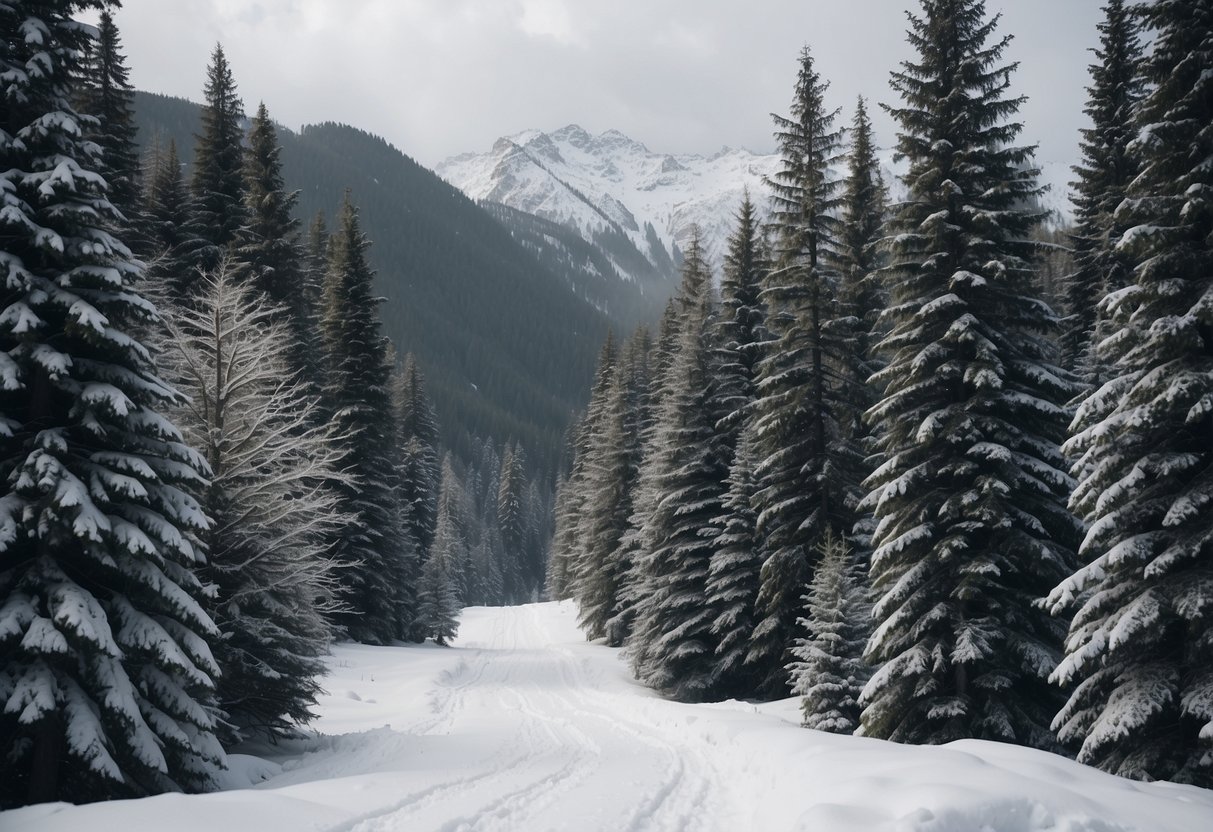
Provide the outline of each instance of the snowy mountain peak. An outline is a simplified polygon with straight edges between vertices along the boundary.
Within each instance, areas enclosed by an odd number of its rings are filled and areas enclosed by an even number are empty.
[[[725,147],[711,156],[659,153],[614,128],[594,136],[575,123],[547,133],[532,129],[498,140],[487,152],[461,154],[440,164],[436,172],[474,199],[498,202],[572,228],[590,241],[603,234],[623,234],[654,264],[668,261],[675,249],[685,247],[693,226],[698,226],[717,266],[720,262],[745,188],[762,203],[763,179],[778,169],[778,157]],[[650,224],[663,251],[655,251],[645,226]],[[621,273],[629,275],[627,264],[619,263]]]

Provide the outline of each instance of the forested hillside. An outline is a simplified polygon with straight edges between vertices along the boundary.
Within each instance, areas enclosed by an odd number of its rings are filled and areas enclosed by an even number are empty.
[[[490,436],[500,444],[512,438],[526,446],[537,469],[553,464],[570,414],[583,405],[596,354],[608,326],[607,315],[568,289],[568,279],[514,240],[509,231],[468,198],[382,139],[348,126],[328,123],[308,126],[297,133],[279,128],[286,186],[300,190],[298,213],[306,226],[318,211],[334,217],[346,186],[352,188],[367,235],[375,242],[368,253],[377,272],[377,289],[386,299],[381,311],[385,330],[400,354],[415,353],[425,371],[443,429],[443,444],[465,460],[480,450],[472,436]],[[197,104],[181,99],[139,92],[134,103],[141,146],[175,141],[184,162],[189,163],[201,113]],[[634,323],[638,304],[628,304],[625,323]]]

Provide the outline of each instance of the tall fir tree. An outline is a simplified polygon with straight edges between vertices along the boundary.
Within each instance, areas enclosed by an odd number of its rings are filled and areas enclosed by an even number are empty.
[[[840,534],[850,532],[858,499],[861,455],[838,420],[853,392],[847,386],[858,374],[845,370],[856,358],[850,330],[841,319],[831,255],[837,245],[840,182],[830,172],[838,157],[841,132],[833,126],[837,111],[828,111],[823,98],[828,85],[819,77],[807,47],[802,52],[790,118],[774,116],[783,165],[770,184],[774,194],[773,222],[778,232],[778,252],[763,292],[772,338],[761,364],[755,415],[760,452],[756,501],[758,530],[765,552],[758,603],[759,615],[752,638],[749,660],[762,680],[759,691],[766,696],[783,696],[787,690],[786,666],[804,589],[811,577],[816,542],[829,528]]]
[[[299,193],[286,191],[280,158],[281,150],[274,125],[263,102],[252,121],[243,163],[243,186],[244,208],[247,223],[239,229],[232,243],[233,255],[240,276],[268,298],[271,305],[287,324],[289,369],[303,381],[312,382],[306,375],[312,368],[310,351],[314,348],[313,315],[308,303],[303,246],[299,238],[299,221],[293,216]]]
[[[202,131],[196,138],[191,184],[192,197],[188,228],[197,245],[191,254],[196,274],[214,271],[230,246],[236,243],[247,220],[244,197],[244,110],[231,69],[221,45],[216,44],[207,71],[202,112]]]
[[[713,523],[716,531],[707,589],[707,602],[720,611],[712,629],[718,639],[715,687],[728,695],[749,695],[756,686],[753,672],[744,662],[755,623],[754,610],[760,579],[761,558],[754,526],[753,495],[757,448],[753,428],[760,367],[770,336],[766,329],[766,307],[760,295],[769,265],[765,259],[755,208],[746,192],[728,245],[721,284],[720,310],[715,322],[716,396],[721,415],[715,429],[729,446],[729,493]]]
[[[206,465],[163,413],[181,397],[153,374],[151,355],[130,333],[156,314],[138,292],[139,267],[113,229],[125,230],[124,221],[108,199],[97,146],[81,134],[97,125],[73,108],[81,54],[88,53],[90,28],[73,18],[82,12],[111,9],[111,3],[68,0],[0,4],[0,233],[0,276],[4,290],[0,320],[0,710],[0,806],[57,800],[82,801],[208,788],[225,757],[214,733],[213,688],[218,671],[209,645],[219,634],[198,601],[203,591],[194,572],[202,558],[196,542],[207,521],[188,491],[203,484]]]
[[[1073,688],[1054,724],[1062,741],[1079,746],[1079,760],[1133,778],[1178,780],[1213,788],[1213,590],[1213,293],[1213,108],[1213,1],[1162,1],[1140,10],[1154,43],[1144,67],[1151,87],[1136,116],[1129,148],[1141,170],[1113,219],[1126,230],[1115,249],[1132,266],[1130,284],[1105,298],[1101,311],[1109,316],[1117,334],[1101,343],[1098,355],[1114,375],[1081,405],[1067,449],[1082,480],[1070,500],[1074,510],[1087,520],[1090,529],[1080,551],[1085,564],[1056,588],[1049,599],[1055,610],[1075,609],[1065,654],[1054,678]]]
[[[889,333],[880,345],[890,363],[875,377],[885,396],[868,414],[876,424],[884,464],[868,479],[867,507],[875,513],[871,573],[877,596],[868,660],[880,666],[863,692],[863,733],[904,742],[937,743],[970,736],[1052,749],[1057,743],[1048,725],[1058,700],[1047,679],[1059,655],[1062,628],[1035,603],[1070,569],[1078,526],[1064,504],[1071,484],[1058,449],[1068,415],[1061,405],[1074,389],[1054,360],[1054,313],[1035,295],[1030,231],[1041,216],[1023,208],[1038,192],[1031,148],[1014,144],[1022,126],[1011,120],[1023,100],[1006,96],[1015,66],[1001,61],[1010,37],[997,37],[998,16],[988,17],[982,0],[922,0],[920,13],[910,16],[909,39],[917,54],[891,77],[904,103],[889,110],[900,126],[897,152],[908,162],[907,197],[891,222]]]
[[[423,374],[414,355],[408,354],[405,360],[395,395],[399,417],[400,444],[402,449],[401,500],[410,507],[409,524],[412,534],[422,551],[427,551],[434,537],[440,473],[439,428],[434,406],[427,393]]]
[[[608,624],[619,613],[619,593],[622,577],[618,552],[631,512],[630,491],[636,437],[629,434],[633,357],[626,348],[612,370],[599,426],[586,451],[584,489],[585,495],[580,526],[582,539],[581,559],[577,567],[578,579],[576,590],[580,611],[579,621],[588,639],[606,638],[609,645],[620,646],[625,631],[617,627],[608,631]]]
[[[525,603],[536,592],[542,577],[542,566],[532,562],[527,546],[529,521],[526,511],[527,484],[525,470],[525,454],[520,444],[509,443],[502,459],[500,479],[496,496],[496,523],[501,535],[505,558],[503,576],[505,594],[511,603]]]
[[[715,614],[712,631],[717,640],[713,687],[722,696],[743,697],[752,695],[763,680],[755,672],[754,665],[746,661],[755,624],[756,602],[761,579],[762,551],[756,532],[756,513],[754,509],[755,476],[758,448],[753,421],[746,421],[733,454],[728,477],[728,490],[714,524],[717,528],[711,542],[713,547],[706,590],[706,601]]]
[[[867,379],[880,367],[875,346],[879,340],[878,319],[886,304],[886,296],[878,272],[882,260],[879,247],[887,211],[887,196],[865,100],[859,97],[850,132],[850,144],[847,160],[848,171],[840,204],[842,221],[834,257],[839,275],[840,314],[846,319],[840,324],[850,331],[856,360],[843,367],[858,375],[848,380],[847,393],[853,403],[844,419],[844,428],[865,447],[867,435],[862,419],[863,413],[876,402],[877,392]]]
[[[1074,271],[1064,279],[1063,289],[1067,316],[1061,338],[1063,363],[1093,387],[1103,382],[1103,374],[1093,353],[1093,341],[1107,336],[1106,324],[1096,309],[1106,293],[1121,289],[1131,281],[1128,259],[1114,247],[1126,227],[1114,216],[1137,172],[1137,163],[1128,146],[1134,137],[1133,116],[1144,89],[1141,73],[1142,51],[1132,10],[1121,0],[1111,0],[1104,7],[1104,20],[1099,24],[1100,46],[1094,52],[1096,61],[1090,68],[1091,80],[1085,112],[1093,124],[1082,130],[1081,144],[1082,162],[1072,170],[1076,175],[1074,187],[1075,224],[1072,235]]]
[[[677,347],[660,408],[654,454],[646,463],[653,466],[656,501],[647,519],[645,538],[653,544],[641,557],[642,595],[636,607],[636,624],[629,645],[630,663],[639,681],[678,700],[694,701],[712,697],[715,659],[714,610],[704,603],[712,554],[710,536],[712,520],[719,516],[727,478],[728,452],[715,429],[718,413],[712,381],[712,332],[713,292],[709,271],[696,238],[689,247],[683,265],[683,289],[677,298],[682,312]]]
[[[325,283],[323,334],[329,365],[324,395],[344,446],[343,466],[355,476],[354,484],[337,484],[342,500],[340,511],[352,519],[336,540],[334,556],[345,565],[341,572],[349,612],[337,618],[354,640],[384,644],[401,635],[399,604],[412,555],[410,540],[401,525],[394,462],[397,431],[389,387],[388,343],[380,331],[372,271],[365,256],[369,243],[360,227],[358,213],[347,193],[342,210],[339,229],[332,239],[328,274]]]
[[[819,565],[805,597],[805,616],[798,621],[804,635],[798,639],[792,652],[794,660],[789,666],[793,694],[802,697],[803,724],[806,728],[850,735],[859,727],[861,710],[858,700],[871,672],[862,656],[870,633],[871,606],[866,578],[861,569],[861,562],[842,538],[828,534],[820,544]]]
[[[138,253],[147,265],[145,273],[145,290],[149,297],[158,302],[164,302],[185,297],[195,272],[193,254],[201,244],[192,234],[189,223],[191,201],[175,143],[171,139],[167,150],[157,148],[151,158],[150,173],[139,218]]]
[[[135,137],[137,133],[133,109],[134,95],[118,30],[110,10],[106,9],[100,15],[97,38],[89,50],[85,66],[80,105],[81,111],[97,119],[95,127],[87,131],[87,136],[101,147],[102,154],[98,172],[106,179],[110,203],[120,211],[129,224],[135,222],[140,202],[140,161]]]

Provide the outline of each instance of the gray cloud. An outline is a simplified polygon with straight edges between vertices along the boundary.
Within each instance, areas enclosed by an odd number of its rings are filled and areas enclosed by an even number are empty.
[[[126,0],[117,17],[137,87],[199,100],[209,53],[216,41],[222,41],[248,109],[263,99],[276,119],[291,126],[323,120],[343,121],[379,134],[429,166],[456,152],[484,149],[498,136],[531,127],[552,129],[574,121],[595,132],[615,127],[661,152],[711,152],[725,144],[763,150],[772,147],[769,113],[787,111],[800,47],[808,43],[846,119],[857,95],[891,104],[887,73],[912,54],[904,39],[906,0],[612,0],[196,0]],[[1001,31],[1015,35],[1006,57],[1021,64],[1014,83],[1029,99],[1021,113],[1026,141],[1039,142],[1042,161],[1074,163],[1091,47],[1096,46],[1100,0],[1006,0],[987,4],[991,12],[1003,12]],[[881,144],[892,144],[893,124],[882,112],[875,117]]]

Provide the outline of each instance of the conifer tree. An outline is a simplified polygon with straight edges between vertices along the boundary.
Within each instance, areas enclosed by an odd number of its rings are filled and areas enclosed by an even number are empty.
[[[455,566],[450,559],[451,554],[441,547],[447,539],[441,525],[434,542],[435,547],[422,570],[418,594],[417,620],[424,637],[432,639],[438,646],[445,646],[457,636],[460,607],[452,572]]]
[[[129,81],[129,72],[121,47],[120,37],[111,12],[107,9],[100,14],[97,38],[88,51],[80,107],[81,111],[97,119],[95,127],[87,131],[89,138],[100,146],[102,154],[98,172],[106,179],[110,201],[130,223],[136,221],[140,194],[140,163],[135,138],[137,132],[133,111],[134,91]]]
[[[746,191],[737,216],[737,226],[729,241],[721,284],[720,312],[716,320],[717,364],[716,374],[719,402],[723,414],[720,429],[731,432],[734,445],[743,420],[751,414],[757,394],[757,380],[765,343],[770,338],[765,328],[766,309],[760,295],[767,266],[761,251],[759,224],[752,201]]]
[[[755,474],[757,443],[752,421],[746,421],[743,427],[729,472],[727,493],[722,503],[722,512],[713,520],[718,532],[712,539],[712,550],[707,587],[707,602],[716,615],[712,629],[717,640],[713,687],[724,696],[742,697],[751,695],[761,680],[755,677],[753,665],[746,663],[753,630],[762,563],[760,542],[756,534],[756,513],[754,509]]]
[[[1103,323],[1096,310],[1105,293],[1122,289],[1130,280],[1127,259],[1114,248],[1125,227],[1115,219],[1116,207],[1122,202],[1138,169],[1128,146],[1133,137],[1133,115],[1142,93],[1141,52],[1134,15],[1122,0],[1110,0],[1104,7],[1104,20],[1099,24],[1100,46],[1095,52],[1096,62],[1090,67],[1091,79],[1085,111],[1093,125],[1082,130],[1082,163],[1072,169],[1077,177],[1074,183],[1075,227],[1072,235],[1074,271],[1063,281],[1067,316],[1062,335],[1062,360],[1067,368],[1079,372],[1090,385],[1101,383],[1103,379],[1092,354],[1092,342]]]
[[[0,272],[4,292],[0,328],[0,755],[0,806],[57,800],[83,801],[207,788],[224,761],[211,708],[217,668],[208,645],[219,633],[198,602],[203,590],[193,570],[203,558],[196,542],[207,521],[188,490],[203,485],[206,465],[163,413],[181,397],[154,375],[149,351],[130,333],[154,317],[153,307],[138,294],[139,267],[114,229],[125,230],[123,219],[108,199],[97,147],[80,132],[98,126],[71,106],[91,30],[72,18],[81,12],[110,9],[111,3],[71,0],[0,3]]]
[[[698,242],[693,240],[684,260],[683,290],[677,300],[685,311],[679,325],[680,337],[660,409],[654,455],[648,464],[655,466],[656,501],[647,520],[646,539],[653,543],[640,562],[644,582],[629,650],[633,671],[640,681],[678,700],[700,700],[711,696],[715,660],[714,613],[705,601],[712,548],[709,536],[713,519],[719,515],[727,474],[727,450],[714,431],[718,416],[712,387],[711,342],[712,285]]]
[[[406,358],[396,394],[402,452],[401,487],[401,499],[410,507],[409,526],[422,551],[427,551],[434,537],[440,472],[439,441],[439,429],[433,405],[426,391],[425,381],[414,355],[410,354]]]
[[[829,172],[837,158],[841,132],[833,126],[837,111],[827,111],[823,98],[827,87],[814,68],[808,48],[803,49],[790,118],[775,116],[783,166],[771,184],[774,194],[773,223],[779,232],[777,257],[762,295],[769,308],[768,325],[774,337],[760,366],[755,418],[760,447],[755,498],[759,534],[765,553],[758,604],[760,612],[748,656],[761,679],[760,692],[771,697],[786,693],[786,666],[804,589],[812,574],[812,556],[818,539],[830,528],[841,534],[850,531],[859,494],[861,454],[838,421],[853,393],[848,386],[859,373],[845,370],[856,358],[849,326],[841,326],[835,273],[829,268],[838,233],[839,182]]]
[[[576,528],[576,522],[568,506],[572,501],[572,493],[564,472],[560,471],[557,475],[553,512],[553,528],[544,586],[545,595],[549,600],[562,601],[568,599],[572,592],[569,570],[569,560],[565,555],[571,544],[570,538]]]
[[[505,562],[502,576],[506,598],[512,603],[525,603],[538,587],[542,577],[542,566],[532,562],[527,549],[529,520],[525,512],[527,484],[525,470],[525,455],[521,446],[512,442],[505,450],[496,498],[496,524],[500,532]]]
[[[789,666],[793,693],[802,697],[803,725],[808,728],[842,734],[852,734],[860,723],[859,697],[870,674],[862,655],[870,632],[871,607],[865,577],[855,556],[842,538],[828,534],[820,544],[819,564],[805,599],[806,616],[797,621],[805,635],[798,639],[792,653],[795,661]]]
[[[233,242],[234,256],[241,277],[265,295],[287,323],[286,336],[289,340],[289,370],[305,378],[313,359],[307,353],[313,348],[312,313],[308,306],[304,254],[299,237],[299,222],[293,215],[299,193],[286,191],[281,169],[280,149],[274,125],[263,102],[253,119],[243,165],[244,212],[248,223],[239,229]]]
[[[397,430],[389,388],[388,345],[380,330],[373,287],[373,273],[365,257],[369,243],[360,228],[357,211],[347,193],[338,230],[331,243],[329,269],[325,285],[323,332],[329,365],[325,396],[344,448],[343,465],[356,478],[354,484],[336,484],[341,496],[340,511],[352,519],[335,543],[335,558],[346,566],[340,572],[350,612],[337,618],[355,640],[384,644],[401,635],[399,603],[413,553],[401,523],[394,461]]]
[[[190,303],[168,309],[167,338],[160,351],[189,401],[175,412],[190,444],[203,452],[214,476],[198,496],[212,524],[203,536],[209,560],[201,575],[217,589],[207,608],[224,635],[214,649],[221,671],[217,700],[225,715],[225,745],[254,736],[284,737],[312,718],[332,632],[327,616],[339,610],[337,576],[328,550],[330,538],[349,520],[338,513],[338,496],[331,484],[348,479],[340,469],[342,450],[333,429],[315,415],[319,405],[291,372],[289,322],[258,293],[223,263],[218,274],[201,276]]]
[[[862,422],[863,413],[876,402],[876,389],[867,383],[868,377],[880,367],[875,347],[879,339],[878,318],[885,305],[885,295],[877,271],[882,262],[878,249],[886,213],[886,194],[865,102],[860,96],[850,132],[850,147],[847,160],[848,171],[841,202],[842,219],[835,256],[840,279],[838,293],[843,320],[839,325],[850,331],[856,360],[843,367],[857,374],[846,388],[854,403],[843,423],[847,431],[866,445],[866,430]]]
[[[167,151],[158,150],[152,156],[151,173],[139,219],[139,254],[146,263],[145,291],[156,303],[185,297],[194,274],[193,254],[201,243],[193,236],[189,226],[190,198],[184,179],[175,142],[170,141]]]
[[[238,95],[233,75],[221,45],[216,44],[207,71],[202,112],[202,132],[196,138],[191,185],[192,198],[189,225],[190,234],[198,243],[191,255],[197,273],[215,271],[227,248],[236,242],[247,219],[244,198],[243,104]]]
[[[584,484],[585,495],[581,520],[582,557],[577,570],[579,578],[576,589],[580,608],[579,622],[589,640],[606,637],[608,645],[619,646],[622,642],[623,633],[618,627],[608,634],[608,623],[619,612],[619,591],[622,578],[620,562],[617,557],[621,539],[627,528],[631,507],[629,491],[632,474],[633,436],[629,435],[630,375],[628,371],[634,358],[625,351],[612,371],[599,427],[587,450]]]
[[[1144,67],[1151,87],[1135,118],[1130,148],[1141,170],[1113,219],[1126,230],[1115,249],[1132,267],[1129,285],[1105,299],[1102,308],[1118,334],[1102,343],[1098,356],[1115,374],[1082,404],[1074,423],[1077,433],[1066,446],[1082,479],[1071,499],[1072,508],[1090,524],[1080,553],[1085,564],[1054,590],[1049,600],[1055,610],[1075,609],[1065,655],[1054,677],[1073,690],[1054,723],[1062,742],[1079,746],[1079,760],[1132,778],[1177,780],[1213,788],[1213,527],[1213,340],[1213,170],[1207,162],[1213,154],[1213,2],[1159,2],[1141,10],[1154,43]]]
[[[608,330],[607,337],[599,354],[598,363],[586,413],[577,426],[570,473],[565,484],[565,500],[554,537],[552,558],[561,562],[554,568],[563,576],[563,584],[570,595],[576,596],[582,577],[580,570],[585,560],[584,536],[582,527],[584,515],[583,507],[588,495],[585,482],[589,451],[602,419],[601,415],[606,406],[613,371],[617,358],[613,331]]]
[[[920,13],[910,16],[909,40],[918,54],[891,77],[904,105],[889,110],[899,124],[898,151],[908,162],[908,198],[892,219],[889,276],[892,293],[881,349],[890,362],[875,378],[885,394],[868,415],[875,422],[884,464],[869,478],[866,505],[876,515],[870,571],[877,595],[868,661],[881,665],[863,691],[863,733],[916,744],[975,737],[1049,748],[1056,746],[1049,723],[1056,699],[1046,682],[1058,656],[1061,629],[1036,603],[1071,565],[1077,524],[1064,505],[1071,483],[1059,452],[1072,385],[1055,363],[1051,336],[1057,320],[1035,293],[1029,231],[1041,216],[1023,208],[1038,191],[1031,148],[1014,144],[1022,126],[1010,120],[1023,100],[1006,96],[1015,65],[1001,62],[1009,38],[995,36],[998,17],[987,17],[982,0],[922,0]]]

